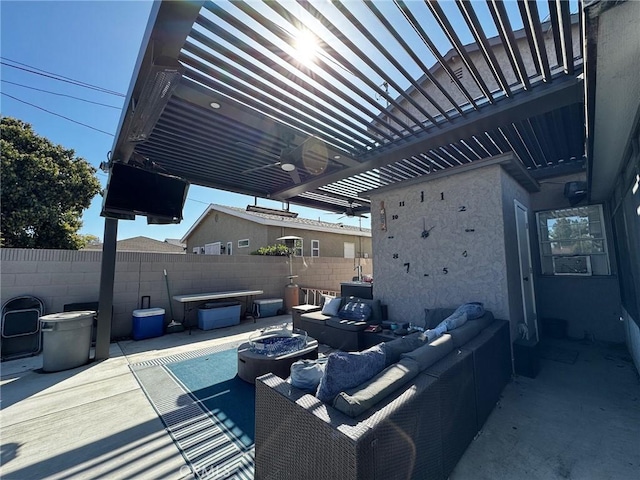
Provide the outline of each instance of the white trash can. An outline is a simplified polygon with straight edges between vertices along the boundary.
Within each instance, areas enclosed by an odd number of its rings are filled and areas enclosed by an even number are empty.
[[[41,327],[43,338],[43,372],[54,372],[74,368],[88,363],[90,354],[92,326],[96,311],[79,311],[50,314],[40,317]]]

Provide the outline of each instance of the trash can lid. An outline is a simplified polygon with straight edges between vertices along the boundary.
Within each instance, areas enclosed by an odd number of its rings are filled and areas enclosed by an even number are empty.
[[[149,308],[147,309],[138,309],[133,311],[133,316],[136,317],[146,317],[151,316],[164,315],[166,311],[162,308]]]
[[[87,311],[64,312],[51,314],[40,317],[40,320],[44,322],[60,322],[75,321],[83,319],[89,317],[95,316],[96,312],[87,310]]]

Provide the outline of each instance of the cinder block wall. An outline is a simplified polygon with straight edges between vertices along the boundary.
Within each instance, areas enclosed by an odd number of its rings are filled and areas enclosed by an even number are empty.
[[[150,306],[164,308],[169,319],[171,312],[164,274],[166,268],[171,295],[243,289],[262,289],[264,298],[284,298],[284,289],[288,282],[289,267],[287,257],[243,256],[216,256],[118,252],[116,258],[113,311],[112,338],[130,337],[132,311],[140,307],[141,296],[150,296]],[[97,301],[99,297],[102,252],[88,251],[1,249],[0,254],[1,265],[0,284],[0,295],[2,303],[16,296],[33,295],[43,300],[47,313],[62,312],[64,304]],[[355,275],[353,259],[329,258],[306,258],[295,258],[293,268],[297,283],[302,286],[339,290],[341,282],[349,281]],[[181,304],[172,300],[173,316],[182,320],[183,310]],[[371,260],[361,259],[364,273],[371,273]],[[197,313],[194,308],[188,320],[194,323]]]
[[[299,276],[293,281],[302,287],[340,291],[340,283],[350,281],[358,274],[354,267],[358,264],[362,265],[362,273],[371,275],[373,271],[373,266],[372,259],[366,259],[362,258],[356,259],[333,258],[329,257],[323,258],[315,258],[304,257],[293,259],[293,274]]]

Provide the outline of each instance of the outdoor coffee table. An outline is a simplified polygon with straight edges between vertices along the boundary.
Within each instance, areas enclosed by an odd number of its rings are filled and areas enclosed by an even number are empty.
[[[290,375],[290,370],[291,366],[295,361],[303,359],[318,359],[318,344],[317,340],[307,336],[305,332],[302,332],[303,336],[299,333],[295,333],[290,337],[281,337],[286,339],[297,335],[301,342],[300,347],[295,350],[280,354],[276,353],[272,354],[262,353],[255,345],[263,339],[277,337],[277,333],[266,333],[256,339],[241,344],[238,348],[238,377],[247,382],[254,384],[256,378],[267,373],[273,373],[284,379]]]

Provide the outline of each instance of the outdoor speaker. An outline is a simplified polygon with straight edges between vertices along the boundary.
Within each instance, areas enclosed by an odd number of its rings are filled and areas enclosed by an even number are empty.
[[[587,183],[583,181],[574,181],[565,183],[564,190],[564,196],[568,199],[571,206],[575,205],[582,201],[586,197],[587,193]]]

